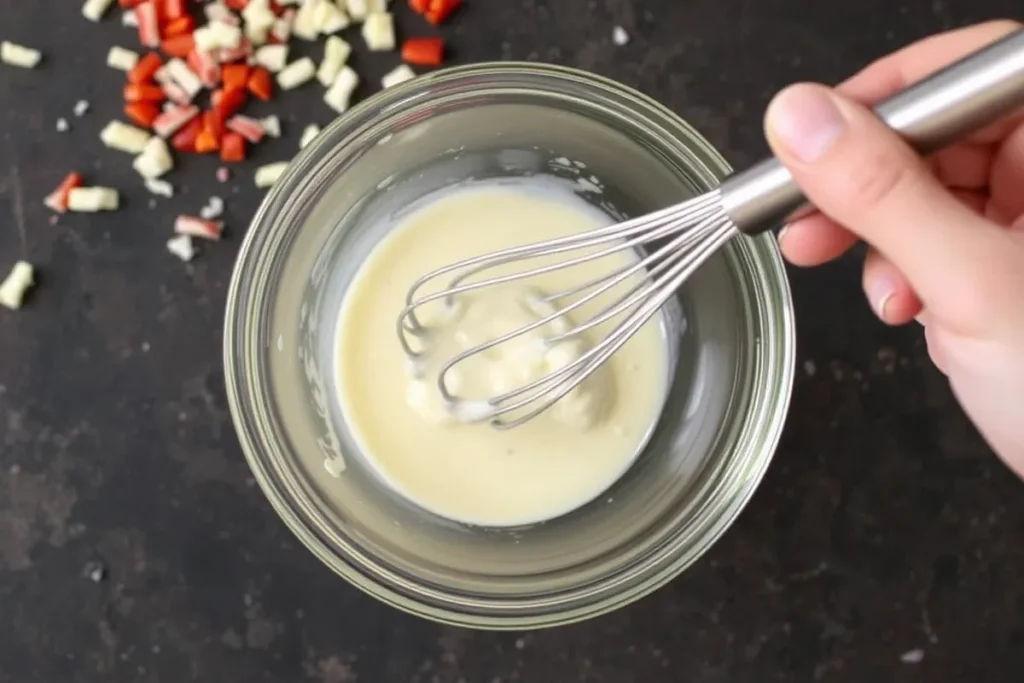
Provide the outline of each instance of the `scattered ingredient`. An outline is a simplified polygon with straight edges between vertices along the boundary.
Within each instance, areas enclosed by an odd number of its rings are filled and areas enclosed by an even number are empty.
[[[67,209],[76,212],[92,212],[117,210],[119,203],[119,196],[116,190],[112,188],[95,186],[97,187],[76,187],[70,190],[67,203]]]
[[[348,109],[351,98],[359,82],[358,75],[350,67],[344,66],[335,79],[334,83],[329,87],[324,96],[325,103],[337,112],[342,113]]]
[[[395,36],[392,14],[385,12],[378,12],[367,16],[362,28],[362,34],[368,49],[372,51],[387,51],[395,49]]]
[[[13,310],[19,309],[23,302],[25,294],[34,284],[34,270],[32,265],[25,261],[18,261],[14,265],[10,273],[0,285],[0,305]]]
[[[284,44],[275,44],[271,45],[264,45],[257,49],[254,56],[255,63],[273,73],[277,73],[283,69],[287,62],[288,50],[288,46]]]
[[[226,121],[226,127],[230,130],[240,135],[248,141],[254,144],[260,142],[266,132],[264,126],[260,121],[241,115],[237,115]]]
[[[296,88],[312,80],[316,74],[317,69],[315,63],[308,57],[303,57],[285,67],[281,72],[277,74],[277,83],[282,90],[288,90]]]
[[[133,163],[133,168],[146,179],[155,179],[165,174],[173,168],[174,162],[167,144],[161,137],[153,136],[147,142],[141,154],[136,157]]]
[[[630,36],[622,26],[615,26],[612,35],[612,41],[617,46],[624,46],[630,41]]]
[[[186,234],[182,234],[169,239],[166,244],[166,247],[169,252],[183,261],[188,262],[192,260],[196,253],[191,236]]]
[[[153,178],[145,179],[145,187],[150,193],[168,198],[172,197],[174,194],[174,187],[169,181]]]
[[[171,136],[199,115],[200,111],[196,105],[176,106],[172,106],[158,115],[152,122],[152,128],[155,133],[161,137],[166,138]]]
[[[260,123],[264,130],[265,134],[273,138],[279,138],[281,135],[280,119],[275,115],[271,115],[261,119]]]
[[[919,648],[913,649],[903,653],[900,657],[900,661],[905,664],[920,664],[924,659],[925,654],[923,650]]]
[[[423,14],[427,21],[435,26],[439,25],[448,19],[461,5],[461,0],[430,0]]]
[[[186,235],[214,241],[220,240],[223,229],[223,223],[218,221],[208,220],[193,216],[184,215],[180,215],[175,219],[174,230],[177,235]]]
[[[315,124],[309,124],[304,130],[300,138],[299,145],[300,149],[305,148],[320,132],[320,127]]]
[[[330,36],[325,42],[324,56],[317,71],[317,80],[325,87],[331,86],[350,55],[352,49],[350,44],[337,36]]]
[[[85,18],[94,22],[99,22],[112,4],[114,0],[85,0],[82,9],[82,13]]]
[[[225,206],[224,201],[218,196],[211,196],[206,205],[200,209],[200,217],[205,220],[212,220],[218,218],[223,214]]]
[[[267,188],[273,186],[288,166],[288,162],[275,162],[277,163],[268,164],[260,167],[256,170],[254,178],[255,184],[258,188]]]
[[[152,136],[147,132],[139,128],[117,121],[110,121],[100,133],[100,139],[107,147],[132,154],[141,154]]]
[[[405,41],[402,47],[402,60],[408,64],[423,66],[438,66],[443,62],[444,44],[443,39],[438,37],[429,37],[425,38],[412,38]]]
[[[71,190],[75,188],[83,186],[83,178],[78,172],[70,172],[62,181],[59,186],[44,199],[44,204],[53,211],[60,213],[64,213],[68,208],[68,201]]]
[[[244,161],[246,157],[246,141],[243,136],[233,131],[229,131],[224,134],[222,140],[220,157],[222,162],[231,163]]]
[[[216,172],[216,178],[218,182],[225,183],[231,178],[230,170],[225,167],[219,167]]]
[[[109,67],[123,71],[130,72],[137,64],[140,58],[136,52],[118,46],[114,46],[109,49],[107,60],[107,64]]]
[[[413,79],[417,76],[408,65],[402,64],[383,76],[381,80],[382,87],[386,89],[403,82]]]
[[[90,105],[88,101],[82,100],[78,100],[75,104],[73,108],[73,112],[75,116],[80,118],[86,114],[90,110]]]
[[[42,58],[42,53],[37,50],[7,41],[2,41],[0,44],[0,61],[9,65],[24,68],[35,68],[40,62]]]
[[[62,117],[57,119],[55,126],[58,132],[66,132],[70,129],[70,125],[66,119]]]

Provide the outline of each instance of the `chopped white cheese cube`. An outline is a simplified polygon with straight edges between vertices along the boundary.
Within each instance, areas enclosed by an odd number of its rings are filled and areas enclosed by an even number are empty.
[[[276,183],[279,178],[287,168],[289,162],[278,162],[258,167],[255,172],[254,181],[257,188],[267,188]]]
[[[369,14],[366,18],[362,30],[362,34],[368,48],[372,51],[386,51],[395,49],[395,37],[393,17],[390,13],[383,12]]]
[[[289,47],[283,44],[275,44],[273,45],[266,45],[257,49],[254,56],[255,62],[275,74],[285,68]]]
[[[121,18],[122,26],[127,27],[138,27],[138,20],[134,12],[131,8],[122,12]]]
[[[300,149],[304,148],[318,136],[321,130],[319,126],[315,124],[309,124],[304,130],[300,138],[299,145]]]
[[[109,49],[107,60],[107,66],[123,71],[129,71],[136,66],[139,59],[138,53],[118,46],[114,46]]]
[[[370,14],[387,12],[388,0],[339,0],[339,2],[345,2],[350,16],[355,20],[360,21],[364,21]]]
[[[119,197],[117,191],[112,188],[96,186],[94,187],[80,187],[71,189],[68,198],[68,210],[78,212],[94,212],[106,210],[116,210],[119,205]]]
[[[34,285],[34,270],[32,265],[24,261],[18,261],[14,265],[10,273],[0,285],[0,305],[13,310],[19,309],[23,303],[24,297],[29,288]]]
[[[305,2],[298,10],[295,16],[291,29],[293,35],[307,41],[315,41],[320,34],[320,30],[317,21],[320,5],[329,0],[305,0]]]
[[[7,41],[0,42],[0,61],[7,64],[23,68],[34,68],[38,65],[42,58],[42,54],[40,51]]]
[[[277,74],[277,83],[282,90],[287,90],[294,89],[308,82],[314,78],[317,69],[315,63],[307,56],[293,62],[287,66]]]
[[[328,0],[320,1],[317,7],[315,21],[320,34],[325,35],[333,34],[348,27],[351,23],[346,13],[336,5]]]
[[[281,130],[280,119],[275,115],[271,115],[260,119],[260,124],[263,128],[266,135],[273,138],[279,138],[281,135]]]
[[[254,44],[262,44],[266,42],[270,31],[278,18],[269,7],[269,0],[251,0],[247,6],[242,10],[241,14],[245,22],[245,34]]]
[[[82,9],[82,15],[87,19],[94,22],[99,22],[114,1],[112,0],[85,0]]]
[[[152,194],[169,198],[174,195],[174,187],[170,182],[154,178],[147,178],[144,184],[147,190]]]
[[[152,136],[148,132],[133,126],[117,121],[110,121],[100,133],[100,138],[105,146],[132,154],[139,154],[143,152],[147,144]]]
[[[326,92],[323,98],[326,104],[339,113],[342,113],[348,109],[351,97],[359,83],[359,78],[355,71],[346,65],[339,73],[334,82]]]
[[[133,168],[146,179],[153,179],[162,176],[173,168],[173,158],[165,141],[156,135],[148,140],[144,149],[136,158],[133,163]]]
[[[201,80],[195,72],[182,60],[178,58],[173,58],[166,63],[157,74],[157,79],[159,83],[163,79],[168,78],[185,91],[189,98],[193,98],[204,88]]]
[[[410,80],[416,77],[415,73],[407,64],[402,64],[386,74],[381,78],[382,87],[385,89],[406,81]]]
[[[196,49],[202,51],[212,51],[218,49],[235,49],[241,44],[242,32],[239,27],[224,22],[216,21],[208,24],[195,30],[192,35],[195,42]]]
[[[325,42],[323,59],[317,71],[317,79],[325,88],[333,84],[352,51],[351,45],[340,37],[330,35]]]
[[[183,261],[188,262],[192,260],[196,253],[191,236],[185,234],[175,236],[167,241],[166,247],[169,252]]]

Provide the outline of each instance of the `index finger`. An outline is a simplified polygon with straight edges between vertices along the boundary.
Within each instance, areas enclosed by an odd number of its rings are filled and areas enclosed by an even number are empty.
[[[935,35],[914,43],[872,63],[836,88],[839,92],[865,105],[872,105],[904,89],[949,65],[969,53],[977,50],[1021,28],[1021,23],[1013,20],[996,20]],[[999,141],[1022,121],[1019,114],[992,125],[969,137],[967,141],[985,144]]]

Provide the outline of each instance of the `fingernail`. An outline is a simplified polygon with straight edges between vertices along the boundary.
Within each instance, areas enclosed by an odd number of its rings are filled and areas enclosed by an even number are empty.
[[[788,87],[774,97],[768,108],[766,115],[766,126],[771,137],[778,141],[797,158],[806,163],[816,161],[830,149],[842,132],[846,123],[833,98],[824,87],[802,84]]]
[[[884,322],[889,321],[887,308],[895,295],[896,291],[895,285],[889,277],[881,277],[873,280],[867,285],[867,295],[878,317]]]
[[[790,228],[791,227],[787,224],[782,226],[777,235],[777,242],[781,248],[785,237]]]

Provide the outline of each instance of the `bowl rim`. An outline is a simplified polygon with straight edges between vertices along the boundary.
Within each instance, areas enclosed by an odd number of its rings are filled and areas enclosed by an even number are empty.
[[[619,82],[575,68],[524,62],[494,62],[447,68],[417,78],[371,96],[335,120],[314,143],[299,153],[267,194],[253,218],[239,251],[228,291],[224,325],[224,375],[229,407],[242,450],[257,482],[279,517],[307,548],[336,573],[366,593],[405,612],[449,625],[496,630],[548,627],[576,622],[606,613],[653,593],[687,568],[724,534],[748,503],[776,451],[791,398],[795,367],[795,325],[790,287],[775,239],[768,235],[747,239],[746,259],[760,277],[750,284],[756,291],[752,305],[758,306],[779,337],[768,342],[775,344],[771,382],[753,383],[749,414],[741,423],[744,432],[759,431],[759,453],[739,475],[739,489],[686,553],[657,552],[643,566],[652,569],[642,581],[622,582],[623,591],[604,588],[596,601],[562,611],[520,614],[528,604],[496,615],[453,608],[468,601],[449,598],[448,607],[440,607],[423,598],[425,591],[393,571],[382,580],[380,564],[368,566],[358,555],[339,558],[339,553],[296,508],[290,496],[296,492],[284,489],[274,479],[274,458],[267,453],[278,446],[266,427],[253,418],[251,382],[257,365],[242,349],[258,350],[254,326],[243,324],[253,316],[252,271],[260,257],[261,240],[276,230],[273,217],[307,183],[302,181],[316,159],[336,148],[356,121],[376,113],[391,114],[404,105],[422,104],[436,87],[473,78],[486,88],[488,77],[533,77],[566,79],[619,98],[675,127],[670,134],[697,150],[719,180],[731,172],[731,167],[717,150],[687,122],[659,102]]]

